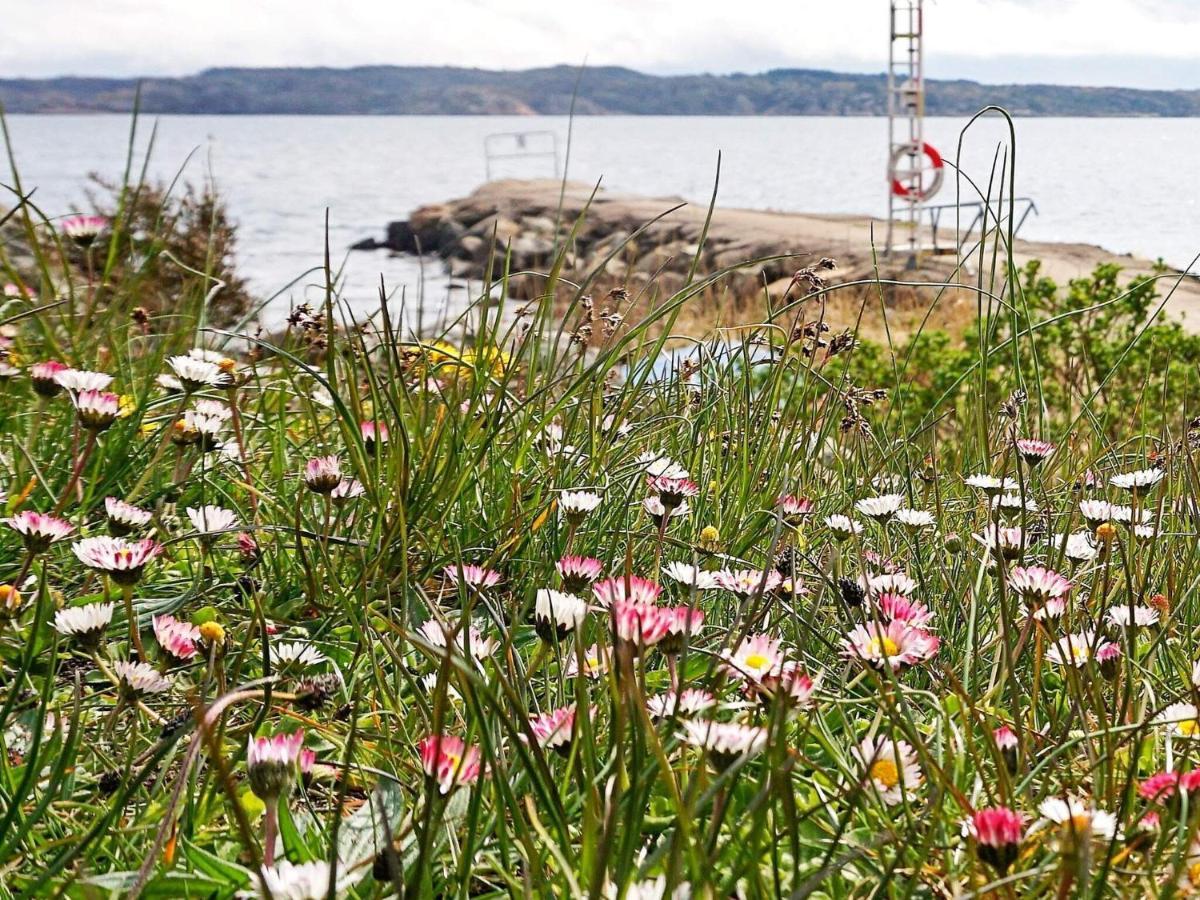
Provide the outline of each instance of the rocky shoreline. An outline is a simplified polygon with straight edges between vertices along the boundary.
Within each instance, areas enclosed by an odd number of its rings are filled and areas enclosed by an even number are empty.
[[[452,278],[478,282],[490,269],[496,278],[508,267],[510,296],[529,300],[544,294],[547,273],[564,242],[567,250],[561,279],[597,295],[621,290],[646,308],[665,299],[685,284],[693,267],[699,277],[729,270],[687,306],[674,327],[681,334],[701,335],[718,325],[757,323],[787,291],[797,270],[831,257],[838,263],[830,281],[849,285],[831,295],[825,318],[836,327],[860,325],[864,336],[906,332],[920,326],[951,328],[976,314],[975,294],[952,286],[975,280],[957,268],[955,255],[923,255],[916,270],[905,266],[906,259],[878,260],[871,247],[882,242],[885,224],[869,217],[801,214],[716,207],[709,222],[707,207],[677,198],[649,198],[612,193],[583,184],[550,180],[509,180],[486,183],[467,197],[420,207],[407,220],[390,222],[383,240],[361,242],[354,249],[438,255]],[[1061,282],[1088,274],[1102,261],[1118,261],[1130,276],[1151,270],[1153,263],[1086,245],[1017,241],[1016,261],[1038,258],[1045,274]],[[1200,286],[1193,277],[1179,288],[1169,307],[1192,330],[1200,330]],[[873,281],[876,275],[894,284],[852,284]],[[923,286],[932,282],[950,289]]]

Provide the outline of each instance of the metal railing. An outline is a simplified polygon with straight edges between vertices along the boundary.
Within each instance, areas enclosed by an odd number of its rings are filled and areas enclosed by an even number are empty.
[[[492,181],[493,163],[498,160],[521,159],[549,159],[553,161],[552,177],[559,178],[559,162],[558,139],[556,132],[546,130],[534,131],[507,132],[487,134],[484,139],[486,181]]]
[[[939,226],[944,212],[956,210],[963,211],[974,209],[974,214],[967,226],[960,231],[957,242],[952,251],[959,254],[977,227],[982,225],[986,213],[989,229],[996,227],[1008,220],[1009,201],[1002,202],[1000,213],[983,201],[968,201],[966,202],[923,206],[921,210],[922,215],[928,212],[931,228],[932,252],[936,254],[940,252],[950,252],[951,248],[940,248],[938,242]],[[1019,232],[1029,215],[1038,213],[1035,201],[1029,197],[1018,197],[1013,200],[1013,213],[1016,218],[1013,229],[1014,236]]]

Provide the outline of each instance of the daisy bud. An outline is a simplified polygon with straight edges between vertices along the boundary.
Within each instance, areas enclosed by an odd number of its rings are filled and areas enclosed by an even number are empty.
[[[719,532],[713,525],[707,525],[701,531],[699,537],[699,547],[703,552],[710,553],[716,553],[721,551],[721,545]]]
[[[32,365],[29,369],[32,389],[40,396],[46,398],[52,398],[61,392],[63,388],[56,378],[57,374],[68,369],[66,365],[55,360],[50,360]]]
[[[23,511],[3,520],[5,524],[21,535],[27,552],[38,554],[48,549],[50,545],[67,537],[73,530],[73,526],[65,520],[52,515],[46,515],[31,511]]]
[[[865,598],[865,591],[862,585],[851,579],[843,577],[838,579],[838,584],[843,601],[848,606],[852,608],[857,608],[863,605]]]
[[[794,528],[799,526],[807,516],[811,515],[814,509],[814,504],[809,498],[796,496],[788,494],[780,496],[777,501],[777,509],[786,525]]]
[[[59,227],[62,234],[79,246],[84,247],[90,246],[108,227],[109,221],[106,217],[98,215],[76,215],[65,218],[60,222]]]
[[[186,662],[197,655],[200,630],[190,623],[181,621],[169,615],[152,616],[152,628],[160,648],[175,662]]]
[[[449,794],[455,787],[473,783],[478,780],[481,773],[480,752],[476,747],[468,747],[459,737],[430,735],[420,741],[418,745],[422,766],[428,778],[436,784],[441,795]]]
[[[303,745],[304,731],[298,728],[292,735],[280,734],[273,737],[251,737],[248,743],[246,763],[248,780],[252,790],[257,797],[266,803],[274,801],[290,787],[297,773],[299,760]]]
[[[390,438],[388,426],[382,422],[366,420],[360,423],[360,430],[365,449],[370,454],[374,454],[380,446],[388,443]]]
[[[667,634],[672,622],[672,617],[666,609],[648,604],[620,600],[611,605],[617,638],[631,648],[636,653],[640,648],[652,646],[660,642]]]
[[[108,529],[110,534],[116,537],[123,537],[151,522],[152,514],[148,511],[139,508],[114,497],[107,497],[105,501],[105,507]]]
[[[165,693],[171,689],[171,681],[153,666],[147,663],[122,660],[112,664],[112,672],[118,679],[121,693],[128,702],[149,694]]]
[[[134,542],[112,537],[92,537],[78,541],[71,547],[75,554],[84,565],[111,578],[116,584],[126,587],[137,583],[146,565],[162,552],[162,545],[150,538]]]
[[[1041,440],[1031,439],[1018,439],[1015,443],[1017,451],[1029,466],[1036,467],[1046,460],[1055,449],[1053,444]]]
[[[1126,841],[1128,847],[1132,850],[1142,852],[1149,850],[1155,843],[1161,831],[1161,823],[1159,813],[1151,811],[1141,817],[1127,836]]]
[[[1160,616],[1165,618],[1170,612],[1170,604],[1166,595],[1162,593],[1156,593],[1147,600],[1148,605],[1159,612]]]
[[[698,608],[683,605],[664,609],[668,622],[667,634],[660,643],[659,648],[665,655],[676,655],[681,653],[684,647],[701,629],[705,620],[704,611]]]
[[[569,755],[573,738],[576,715],[576,707],[572,705],[530,717],[529,726],[539,747],[544,750],[552,750],[563,756]]]
[[[578,526],[586,516],[600,505],[602,499],[599,494],[587,490],[572,491],[568,490],[561,493],[558,499],[558,506],[561,514],[570,525]]]
[[[575,556],[565,556],[555,565],[562,580],[563,590],[569,593],[576,594],[581,593],[597,580],[602,572],[602,563],[597,559],[589,557]]]
[[[699,492],[698,486],[688,478],[675,478],[666,476],[648,477],[647,482],[650,489],[658,494],[658,498],[664,509],[671,510],[681,505],[687,499],[697,496]]]
[[[340,462],[335,454],[322,457],[316,457],[309,460],[306,465],[304,475],[304,481],[311,491],[321,494],[330,494],[337,486],[341,480]]]
[[[1095,530],[1095,536],[1098,541],[1103,544],[1108,544],[1115,539],[1117,532],[1116,526],[1108,522],[1104,522],[1097,526]]]
[[[0,615],[10,616],[16,613],[19,609],[22,603],[22,597],[14,585],[8,584],[0,584]]]
[[[199,626],[199,634],[202,640],[210,646],[220,646],[224,644],[226,636],[226,632],[222,625],[215,621],[210,620]]]
[[[258,558],[260,551],[253,535],[248,532],[239,532],[236,538],[237,548],[244,561],[252,561]]]
[[[121,412],[120,399],[116,394],[104,391],[85,390],[79,393],[75,400],[76,408],[80,423],[84,428],[97,432],[105,430],[111,426]]]
[[[1111,681],[1117,676],[1119,669],[1119,664],[1122,653],[1119,643],[1103,643],[1096,651],[1095,657],[1102,675],[1106,680]]]
[[[1005,766],[1010,774],[1015,774],[1018,770],[1018,742],[1015,734],[1010,727],[1005,725],[997,728],[993,731],[993,739],[1004,761]]]
[[[1023,833],[1023,821],[1021,815],[1006,807],[994,807],[977,810],[965,823],[966,830],[975,841],[978,857],[997,871],[1002,877],[1018,856]]]

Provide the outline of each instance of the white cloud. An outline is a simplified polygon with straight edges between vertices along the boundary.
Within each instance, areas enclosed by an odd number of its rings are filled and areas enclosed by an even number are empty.
[[[186,74],[211,66],[339,66],[386,63],[519,68],[560,63],[623,66],[655,72],[754,71],[785,66],[881,71],[886,53],[886,0],[608,0],[384,0],[238,0],[5,0],[4,39],[0,47],[0,76]],[[1174,0],[926,0],[927,57],[931,75],[977,77],[1011,81],[1049,80],[1200,88],[1200,65],[1193,49],[1200,44],[1200,2]]]

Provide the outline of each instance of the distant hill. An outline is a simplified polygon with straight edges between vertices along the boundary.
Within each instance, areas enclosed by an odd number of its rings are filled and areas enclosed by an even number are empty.
[[[654,76],[619,67],[579,69],[567,66],[515,71],[438,67],[373,66],[344,69],[316,68],[220,68],[181,78],[142,79],[142,110],[149,113],[214,114],[563,114],[568,112],[578,83],[577,114],[732,115],[883,115],[886,111],[886,77],[799,69],[780,69],[758,74]],[[926,112],[931,115],[967,115],[993,103],[1024,116],[1200,116],[1200,91],[1161,91],[1045,85],[986,85],[964,80],[928,80]],[[67,78],[0,80],[0,100],[8,113],[126,112],[133,108],[137,79]]]

